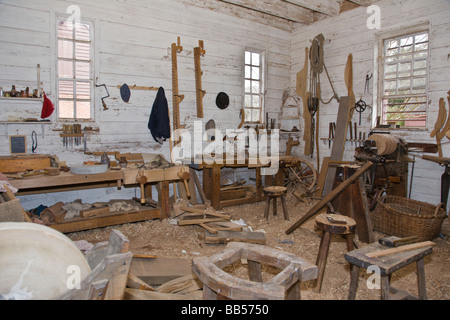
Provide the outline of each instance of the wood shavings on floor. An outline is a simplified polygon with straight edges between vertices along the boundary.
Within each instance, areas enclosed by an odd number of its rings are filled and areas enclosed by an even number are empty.
[[[223,250],[227,246],[222,244],[218,245],[205,244],[201,237],[205,230],[197,226],[178,226],[169,219],[161,221],[154,220],[108,227],[68,234],[72,240],[85,240],[94,244],[98,242],[107,240],[112,229],[120,230],[130,241],[131,251],[135,254],[144,254],[185,259],[187,263],[191,263],[192,259],[198,256],[210,256]],[[287,195],[287,203],[290,221],[284,220],[280,203],[277,217],[273,215],[271,207],[268,221],[264,217],[265,202],[223,208],[223,212],[231,215],[232,219],[238,221],[242,219],[250,230],[265,232],[267,246],[279,249],[296,255],[315,264],[319,248],[321,233],[316,229],[314,218],[310,219],[288,236],[285,232],[316,203],[312,199],[309,204],[297,203],[297,199],[291,195]],[[347,300],[350,281],[350,271],[349,266],[344,257],[346,250],[346,242],[344,238],[333,235],[331,243],[321,293],[316,292],[312,281],[303,283],[301,287],[302,300]],[[448,300],[450,296],[450,273],[447,268],[450,261],[450,246],[449,237],[433,239],[436,244],[435,251],[425,259],[426,284],[428,299],[433,300]],[[417,295],[417,280],[415,263],[392,274],[391,285]],[[369,289],[367,283],[371,274],[361,270],[356,300],[380,300],[380,290]],[[229,272],[237,276],[246,277],[246,265],[237,265],[229,268]],[[269,277],[275,273],[274,268],[266,267],[263,274]],[[383,235],[376,232],[377,239]],[[443,223],[448,225],[448,219]]]

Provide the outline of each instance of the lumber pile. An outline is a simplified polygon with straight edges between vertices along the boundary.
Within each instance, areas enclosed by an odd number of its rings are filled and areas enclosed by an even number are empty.
[[[191,206],[185,201],[180,198],[173,206],[174,212],[174,216],[179,217],[176,222],[180,226],[198,226],[204,229],[204,233],[199,235],[200,240],[204,240],[205,244],[226,244],[233,241],[244,242],[259,244],[266,244],[265,233],[248,231],[244,230],[243,226],[232,221],[230,214],[215,211],[212,207],[202,208]]]
[[[125,294],[124,299],[127,300],[202,300],[202,284],[195,274],[191,274],[184,276],[178,277],[163,284],[155,288],[145,282],[133,273],[131,271],[128,276],[127,287],[125,290]]]

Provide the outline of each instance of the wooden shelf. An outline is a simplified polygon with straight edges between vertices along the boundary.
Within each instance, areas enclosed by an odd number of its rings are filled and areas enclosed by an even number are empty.
[[[0,100],[7,100],[11,101],[15,100],[20,101],[43,101],[43,97],[38,98],[34,98],[18,97],[0,97]]]

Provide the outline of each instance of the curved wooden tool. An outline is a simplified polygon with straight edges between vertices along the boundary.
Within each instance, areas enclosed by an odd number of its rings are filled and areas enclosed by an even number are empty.
[[[434,130],[431,132],[430,137],[435,137],[436,134],[441,130],[445,123],[445,121],[447,117],[447,111],[446,111],[444,99],[441,98],[439,102],[439,109],[438,116],[437,120],[435,124]]]
[[[350,98],[351,110],[349,116],[349,122],[352,117],[355,109],[353,108],[356,104],[356,100],[355,95],[353,91],[353,58],[352,54],[349,54],[348,57],[347,63],[345,69],[345,75],[344,73],[345,79],[345,83],[348,91],[348,95]]]
[[[148,179],[147,178],[142,171],[136,179],[136,181],[140,184],[141,196],[141,201],[140,199],[141,204],[145,204],[146,202],[144,191],[144,184],[147,183]]]
[[[245,112],[243,108],[241,108],[240,112],[241,122],[238,127],[238,129],[241,129],[243,127],[245,120]]]
[[[187,181],[189,178],[189,173],[184,170],[184,168],[182,168],[181,167],[180,172],[177,173],[178,177],[183,180],[185,187],[188,199],[189,198],[191,197]]]
[[[305,142],[305,147],[304,154],[309,156],[312,152],[311,139],[311,124],[312,118],[309,110],[308,105],[309,92],[307,92],[308,67],[309,50],[306,46],[305,51],[305,60],[303,69],[297,73],[296,92],[301,98],[303,103],[303,116],[305,125],[304,126],[304,132],[303,139]]]
[[[446,122],[444,126],[441,130],[437,132],[435,136],[438,147],[438,152],[440,157],[443,157],[442,149],[441,145],[441,141],[442,139],[450,129],[450,112],[447,112],[447,118]],[[445,100],[442,98],[441,97],[439,104],[445,108]]]

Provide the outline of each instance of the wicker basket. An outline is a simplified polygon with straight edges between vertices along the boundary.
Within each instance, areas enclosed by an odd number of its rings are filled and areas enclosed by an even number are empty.
[[[441,203],[436,206],[426,203],[398,196],[386,196],[386,195],[377,200],[377,205],[372,214],[372,220],[374,229],[383,233],[399,237],[417,236],[420,241],[431,240],[439,236],[443,222],[446,217],[446,211]]]

